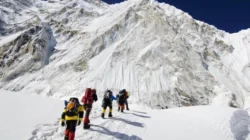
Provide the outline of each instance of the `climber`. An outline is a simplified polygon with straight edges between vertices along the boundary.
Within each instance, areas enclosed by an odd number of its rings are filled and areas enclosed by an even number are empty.
[[[96,89],[92,89],[88,88],[85,91],[84,96],[82,98],[83,107],[85,111],[84,123],[83,128],[85,129],[89,129],[90,127],[89,123],[90,123],[89,117],[92,107],[93,101],[97,102],[96,101],[98,100],[96,92]]]
[[[65,108],[61,116],[61,126],[65,127],[65,120],[66,122],[66,127],[64,140],[74,140],[75,135],[76,125],[80,125],[83,117],[83,109],[82,105],[80,105],[78,98],[73,97],[71,98],[70,98],[69,102],[65,102],[66,107]]]
[[[109,113],[108,117],[112,117],[113,116],[112,113],[112,101],[117,99],[113,96],[113,94],[111,90],[106,90],[104,94],[103,101],[102,100],[102,105],[103,109],[102,110],[101,117],[104,118],[105,114],[106,108],[109,107]]]

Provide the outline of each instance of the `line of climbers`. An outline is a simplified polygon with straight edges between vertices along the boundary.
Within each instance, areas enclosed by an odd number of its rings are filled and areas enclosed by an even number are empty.
[[[61,119],[61,126],[66,126],[65,135],[64,140],[74,140],[75,134],[76,126],[81,124],[82,119],[83,121],[83,129],[89,129],[90,127],[90,122],[89,117],[92,107],[93,102],[98,100],[97,94],[96,93],[96,89],[86,88],[84,95],[82,98],[81,102],[84,104],[82,106],[79,101],[77,97],[72,97],[68,100],[70,101],[65,101],[65,107],[62,114]],[[128,106],[128,102],[127,100],[129,97],[129,93],[125,90],[127,89],[122,89],[114,98],[113,93],[111,90],[106,90],[103,97],[102,104],[102,109],[101,116],[104,120],[105,116],[105,112],[108,106],[109,108],[109,112],[108,117],[112,117],[112,102],[113,100],[117,100],[118,106],[118,113],[119,111],[123,112],[125,107],[124,107],[126,104],[126,109],[129,110]],[[85,112],[85,117],[84,114],[84,110]],[[84,115],[84,120],[83,118]],[[65,123],[66,120],[66,124]]]

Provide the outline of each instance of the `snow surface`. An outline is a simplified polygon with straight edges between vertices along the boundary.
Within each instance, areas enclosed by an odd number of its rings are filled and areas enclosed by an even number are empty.
[[[85,88],[89,87],[97,89],[97,93],[100,99],[107,88],[112,90],[116,94],[121,89],[126,88],[130,93],[129,101],[131,110],[124,113],[118,113],[114,108],[114,118],[100,119],[101,101],[95,102],[90,118],[93,125],[90,130],[83,130],[82,125],[77,128],[76,139],[160,139],[181,140],[185,139],[196,140],[250,140],[249,131],[249,117],[247,111],[250,112],[250,48],[250,29],[231,34],[225,32],[203,22],[194,19],[186,13],[170,5],[152,0],[128,0],[118,4],[110,5],[98,0],[51,0],[47,1],[33,0],[2,0],[0,8],[0,106],[4,107],[0,122],[1,139],[14,140],[18,139],[41,140],[55,140],[63,139],[64,129],[58,124],[63,106],[63,101],[57,99],[67,99],[73,96],[81,98]],[[152,110],[152,108],[173,108],[165,110]],[[228,106],[245,109],[245,110],[230,108]],[[19,92],[9,92],[1,89]],[[200,106],[209,104],[213,106]],[[42,96],[30,95],[37,94]]]
[[[2,126],[0,129],[1,139],[12,140],[25,140],[29,139],[31,135],[36,133],[36,127],[40,125],[51,124],[58,121],[62,109],[61,109],[63,104],[61,100],[51,99],[45,97],[34,95],[29,95],[26,93],[16,92],[12,92],[0,90],[0,104],[2,108],[1,113],[0,125]]]
[[[95,140],[101,139],[114,140],[118,139],[127,140],[147,140],[158,139],[181,140],[250,140],[249,133],[250,118],[247,112],[243,110],[226,107],[210,106],[185,107],[181,108],[175,108],[164,110],[153,110],[149,109],[145,106],[130,104],[130,110],[122,113],[116,111],[117,106],[114,102],[113,118],[102,119],[100,116],[101,111],[100,100],[94,104],[94,106],[90,116],[90,120],[92,125],[90,130],[83,130],[82,125],[78,126],[76,132],[76,140],[90,139]],[[65,103],[61,100],[52,99],[35,95],[30,95],[26,93],[3,91],[5,90],[0,90],[0,104],[2,107],[2,115],[0,121],[1,128],[0,129],[2,139],[13,140],[28,140],[59,140],[63,139],[63,133],[65,128],[60,126],[59,120]],[[107,118],[108,109],[105,114]]]

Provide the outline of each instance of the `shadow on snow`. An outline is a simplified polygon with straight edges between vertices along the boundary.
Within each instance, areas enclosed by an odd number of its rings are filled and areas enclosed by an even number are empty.
[[[152,118],[149,116],[141,115],[133,113],[130,113],[133,115],[144,118]]]
[[[91,125],[91,126],[100,128],[103,130],[96,130],[92,128],[88,130],[93,131],[94,131],[104,134],[112,136],[116,138],[116,139],[125,140],[141,140],[143,139],[139,137],[134,135],[130,136],[126,134],[118,132],[113,132],[106,128],[98,125]]]
[[[132,125],[138,127],[144,127],[144,125],[143,124],[139,122],[135,122],[127,120],[122,118],[118,118],[112,117],[112,121],[113,120],[121,121],[130,125]]]
[[[137,111],[131,110],[136,113],[147,114],[146,112]]]

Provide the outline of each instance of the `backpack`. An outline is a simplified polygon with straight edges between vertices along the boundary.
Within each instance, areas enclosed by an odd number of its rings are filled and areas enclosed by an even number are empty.
[[[71,97],[69,101],[64,100],[64,104],[66,108],[70,100],[75,100],[78,106],[79,104],[80,106],[80,103],[78,99],[79,98],[73,97]]]
[[[66,111],[65,114],[70,117],[78,115],[78,108],[80,105],[78,98],[73,97],[71,98],[70,98],[69,102],[66,101],[64,102],[66,107],[65,106]]]
[[[128,99],[129,97],[129,92],[126,92],[125,94],[125,98]]]
[[[92,104],[93,102],[92,92],[90,88],[86,88],[84,95],[82,99],[83,104]]]
[[[106,92],[105,90],[104,97],[104,101],[106,102],[110,102],[111,100],[110,96],[112,95],[112,91],[108,90]]]
[[[96,92],[96,89],[92,89],[92,99],[96,102],[98,99]]]
[[[125,99],[126,90],[124,89],[118,92],[120,93],[117,95],[118,100],[116,101],[120,103],[126,102],[125,101],[126,97]]]
[[[126,89],[123,89],[118,92],[120,93],[126,93]]]

